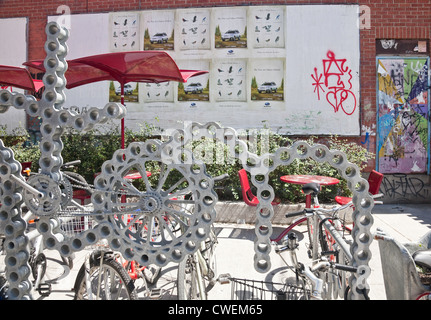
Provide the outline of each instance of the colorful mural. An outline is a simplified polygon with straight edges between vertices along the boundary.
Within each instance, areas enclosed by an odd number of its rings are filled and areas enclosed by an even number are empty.
[[[378,95],[378,136],[377,140],[378,160],[378,170],[383,173],[420,173],[427,172],[429,159],[429,100],[428,96],[429,90],[428,76],[429,58],[405,58],[392,57],[377,59]]]

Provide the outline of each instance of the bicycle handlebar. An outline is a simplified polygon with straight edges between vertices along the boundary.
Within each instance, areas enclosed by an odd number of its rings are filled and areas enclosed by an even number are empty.
[[[353,266],[339,264],[335,263],[333,266],[337,269],[344,271],[355,273],[357,272],[358,268]]]
[[[229,174],[228,173],[224,173],[224,174],[214,177],[213,176],[213,181],[216,182],[222,181],[223,180],[229,177]]]
[[[298,216],[303,215],[306,213],[306,209],[304,209],[304,210],[296,212],[290,213],[285,214],[286,219],[287,218],[294,217]]]
[[[75,161],[71,161],[63,164],[62,167],[63,168],[68,168],[72,167],[81,163],[81,160],[73,160]]]
[[[357,272],[358,268],[353,266],[345,265],[327,261],[322,261],[310,268],[313,272],[318,270],[321,269],[327,269],[331,267],[332,267],[339,270],[355,273]]]

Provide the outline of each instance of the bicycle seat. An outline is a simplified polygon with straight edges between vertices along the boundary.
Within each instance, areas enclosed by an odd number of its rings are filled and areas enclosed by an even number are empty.
[[[320,192],[320,185],[319,183],[311,182],[306,184],[302,187],[302,191],[307,195],[311,194],[316,195]]]
[[[420,250],[415,252],[412,256],[415,263],[421,267],[428,269],[431,269],[431,249],[426,249],[428,250]]]

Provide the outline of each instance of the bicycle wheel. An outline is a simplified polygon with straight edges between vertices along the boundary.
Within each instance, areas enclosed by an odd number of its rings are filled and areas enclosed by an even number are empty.
[[[431,292],[425,292],[421,294],[414,300],[431,300]]]
[[[206,294],[204,287],[203,280],[201,276],[201,272],[199,264],[196,260],[196,254],[191,254],[178,265],[177,287],[178,295],[178,300],[206,300]]]
[[[134,284],[130,277],[120,263],[115,260],[112,256],[105,254],[101,263],[101,253],[91,254],[90,261],[90,268],[88,276],[88,284],[86,280],[86,273],[85,262],[81,267],[77,276],[74,287],[75,295],[74,300],[91,300],[95,299],[102,300],[136,300],[137,296],[134,288]],[[87,292],[89,288],[92,292]]]

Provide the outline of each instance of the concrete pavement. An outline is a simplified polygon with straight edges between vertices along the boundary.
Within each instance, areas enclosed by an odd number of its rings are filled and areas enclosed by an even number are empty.
[[[280,257],[272,249],[271,256],[271,271],[264,275],[254,270],[253,258],[254,254],[254,225],[242,223],[221,223],[216,223],[219,242],[216,249],[217,265],[218,274],[228,273],[235,278],[280,282],[292,276],[292,272],[288,270]],[[376,205],[373,211],[374,222],[372,228],[374,232],[378,227],[383,229],[401,243],[414,242],[431,229],[431,204],[405,205],[383,204],[385,205]],[[72,288],[78,271],[84,260],[86,252],[79,252],[76,256],[73,269],[64,277],[64,271],[59,262],[59,253],[48,251],[48,269],[46,277],[52,284],[52,293],[47,297],[42,297],[35,294],[35,299],[52,300],[71,300],[73,296]],[[368,281],[371,289],[370,298],[374,300],[386,300],[378,243],[374,240],[370,246],[372,254],[370,265],[372,271]],[[154,287],[163,289],[162,299],[177,299],[176,287],[177,269],[176,264],[170,264],[162,269],[161,276]],[[231,284],[224,285],[217,283],[210,292],[209,299],[231,299]],[[301,246],[298,252],[299,260],[307,261],[305,247],[303,249],[305,225],[303,229],[299,228],[297,232]],[[142,288],[142,284],[139,279],[136,284],[141,298],[145,298],[145,292]],[[283,230],[283,225],[274,225],[274,234]]]

